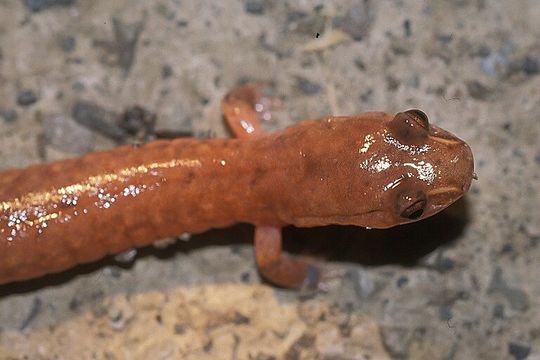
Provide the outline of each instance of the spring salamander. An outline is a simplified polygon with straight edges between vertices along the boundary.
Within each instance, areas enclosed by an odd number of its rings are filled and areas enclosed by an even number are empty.
[[[139,147],[123,146],[108,151],[91,153],[83,157],[0,172],[0,284],[29,279],[64,270],[77,264],[92,262],[105,256],[148,245],[162,238],[226,227],[239,222],[255,224],[255,257],[261,274],[268,280],[278,285],[292,288],[317,284],[320,274],[319,268],[305,258],[282,254],[281,227],[291,224],[300,227],[311,227],[332,224],[348,224],[373,228],[386,228],[423,219],[443,210],[467,192],[474,176],[472,151],[467,144],[453,135],[429,123],[427,116],[421,110],[409,110],[395,114],[370,112],[354,116],[327,117],[316,121],[306,121],[269,135],[262,133],[255,107],[261,89],[254,85],[245,85],[230,92],[223,101],[224,116],[237,139],[189,139],[157,140]]]

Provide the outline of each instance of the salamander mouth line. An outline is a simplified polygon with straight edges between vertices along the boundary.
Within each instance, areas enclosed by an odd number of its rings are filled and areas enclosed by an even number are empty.
[[[437,195],[443,193],[456,193],[460,194],[463,192],[460,188],[452,186],[448,186],[446,187],[442,187],[428,191],[427,194],[429,196]]]
[[[457,145],[463,143],[459,140],[452,140],[441,137],[440,137],[433,135],[429,135],[430,139],[436,142],[448,145]]]
[[[348,222],[346,223],[340,222],[340,220],[363,217],[367,215],[379,212],[384,212],[384,210],[378,209],[370,210],[364,212],[360,212],[352,214],[329,214],[322,216],[305,216],[297,219],[297,221],[302,222],[309,222],[318,221],[327,225],[334,224],[349,224]]]

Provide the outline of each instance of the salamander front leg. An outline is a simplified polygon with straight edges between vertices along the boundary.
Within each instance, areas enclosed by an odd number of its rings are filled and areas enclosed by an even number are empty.
[[[261,119],[269,115],[269,109],[276,101],[270,96],[271,89],[269,84],[260,82],[255,83],[250,83],[239,86],[230,91],[224,98],[222,102],[222,109],[227,125],[235,137],[240,138],[252,138],[264,134],[261,124]]]
[[[318,267],[310,263],[307,259],[293,256],[282,253],[282,235],[280,227],[264,226],[256,226],[255,231],[255,255],[260,273],[265,279],[277,285],[288,288],[299,288],[310,291],[318,289],[321,272]],[[252,138],[265,134],[261,124],[261,120],[274,102],[269,95],[269,85],[264,83],[248,83],[232,90],[225,96],[222,102],[223,113],[229,128],[236,138]]]
[[[299,288],[305,290],[312,291],[318,289],[321,271],[318,267],[305,258],[288,255],[282,252],[282,235],[281,228],[269,226],[259,226],[255,228],[255,255],[259,270],[262,276],[267,280],[277,285],[287,288]]]

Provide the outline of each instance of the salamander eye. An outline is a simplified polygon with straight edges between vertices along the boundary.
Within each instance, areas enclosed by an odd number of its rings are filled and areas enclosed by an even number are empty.
[[[430,129],[428,117],[425,113],[417,109],[411,109],[401,113],[397,113],[393,119],[389,124],[389,127],[395,136],[401,141],[405,143],[411,143],[413,144],[422,143],[429,133]]]
[[[416,124],[424,129],[428,132],[429,132],[429,121],[427,116],[423,111],[416,109],[412,109],[404,112],[408,117],[412,119]]]
[[[397,201],[397,211],[400,217],[410,220],[414,220],[420,218],[424,211],[427,202],[425,193],[422,191],[406,191],[399,194]]]

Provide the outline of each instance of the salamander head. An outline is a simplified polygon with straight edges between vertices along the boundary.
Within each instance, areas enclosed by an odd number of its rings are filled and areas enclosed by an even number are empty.
[[[474,174],[473,156],[470,148],[466,143],[448,132],[430,124],[426,115],[421,110],[408,110],[394,115],[380,112],[365,113],[356,117],[335,117],[324,120],[315,128],[313,124],[298,127],[288,132],[289,146],[297,145],[304,165],[299,177],[304,193],[295,192],[286,205],[291,214],[288,221],[298,226],[313,226],[329,224],[355,225],[373,228],[386,228],[427,218],[444,209],[464,195],[469,189]]]
[[[360,225],[376,228],[384,228],[415,221],[431,216],[447,207],[465,194],[470,187],[472,178],[475,177],[473,157],[470,147],[463,141],[448,132],[429,123],[427,116],[421,110],[408,110],[392,116],[387,116],[360,141],[359,148],[361,178],[370,179],[364,182],[367,186],[366,194],[372,201],[367,212],[359,213],[356,222]],[[354,216],[348,221],[355,222]]]

